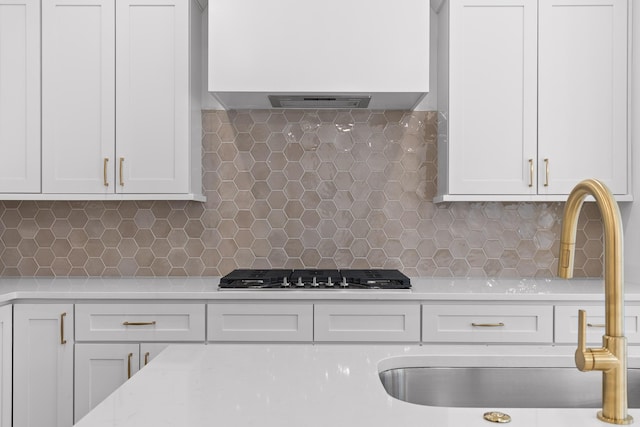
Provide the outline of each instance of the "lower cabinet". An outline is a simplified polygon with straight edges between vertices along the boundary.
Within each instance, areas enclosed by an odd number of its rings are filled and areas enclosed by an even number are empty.
[[[129,303],[79,303],[75,305],[76,322],[75,369],[74,391],[75,397],[74,418],[76,423],[92,409],[143,367],[172,342],[192,342],[205,343],[205,305],[197,303],[131,302]]]
[[[420,342],[420,307],[417,303],[413,304],[401,303],[402,304],[389,303],[341,304],[334,303],[330,304],[314,304],[314,341],[321,342]]]
[[[73,381],[74,313],[72,304],[14,304],[14,319],[13,408],[13,427],[70,427],[73,423]]]
[[[74,412],[75,422],[77,422],[92,409],[149,362],[165,348],[170,344],[168,343],[78,343],[75,347],[75,407]]]
[[[12,339],[13,334],[12,319],[12,305],[7,305],[0,308],[0,427],[11,427],[12,413],[12,348],[13,344]]]
[[[422,308],[422,341],[435,343],[440,342],[461,343],[553,343],[553,305],[508,305],[478,304],[474,305],[442,304],[424,304]]]
[[[207,341],[236,341],[259,342],[313,342],[313,304],[307,303],[285,303],[281,302],[265,303],[244,303],[220,303],[208,304]]]

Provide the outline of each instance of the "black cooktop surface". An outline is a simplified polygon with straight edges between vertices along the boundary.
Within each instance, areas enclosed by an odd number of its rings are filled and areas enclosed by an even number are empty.
[[[294,270],[272,269],[260,270],[238,269],[221,278],[219,288],[224,289],[363,289],[411,289],[410,279],[399,271],[395,270],[372,269],[368,270],[320,270],[306,269]]]

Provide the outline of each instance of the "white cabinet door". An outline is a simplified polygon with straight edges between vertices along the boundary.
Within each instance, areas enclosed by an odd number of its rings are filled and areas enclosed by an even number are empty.
[[[279,303],[213,303],[207,305],[207,341],[286,342],[313,342],[313,305],[309,303]]]
[[[74,344],[73,323],[73,304],[15,304],[14,309],[14,352],[13,427],[70,427],[73,423],[73,348]]]
[[[536,194],[535,179],[531,172],[536,156],[536,115],[537,7],[531,0],[452,0],[450,4],[449,53],[449,115],[448,120],[449,194]]]
[[[116,11],[116,44],[117,48],[116,65],[116,148],[118,167],[118,193],[185,193],[189,191],[189,110],[190,106],[189,89],[189,2],[172,0],[118,0]]]
[[[75,350],[75,422],[77,422],[94,407],[101,402],[135,373],[139,370],[139,344],[128,343],[124,344],[92,344],[78,343]]]
[[[140,343],[140,360],[139,365],[141,369],[162,352],[171,343]]]
[[[13,344],[12,337],[12,306],[8,305],[0,308],[0,427],[11,427],[12,413],[12,348]]]
[[[76,341],[198,341],[203,342],[205,338],[205,304],[181,304],[175,303],[163,304],[135,303],[113,304],[104,303],[90,304],[81,303],[75,305],[76,315]]]
[[[391,303],[379,304],[368,303],[364,304],[330,304],[320,303],[314,305],[314,342],[416,342],[420,341],[420,306],[416,304],[395,304]]]
[[[43,2],[43,45],[42,49],[43,65],[42,77],[43,81],[43,193],[114,193],[114,160],[115,116],[114,108],[115,63],[114,0],[50,0]]]
[[[422,310],[422,341],[429,343],[439,342],[472,343],[553,343],[553,307],[541,305],[462,305],[424,304]]]
[[[598,178],[605,182],[615,194],[627,194],[627,24],[627,0],[540,0],[539,77],[539,130],[540,192],[544,194],[566,194],[580,181],[586,178]],[[544,159],[548,159],[548,178],[545,173]]]
[[[0,0],[0,193],[40,193],[40,2],[35,0]]]

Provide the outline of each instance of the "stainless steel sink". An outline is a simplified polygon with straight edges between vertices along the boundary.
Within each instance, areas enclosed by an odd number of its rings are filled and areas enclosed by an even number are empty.
[[[393,369],[384,371],[379,374],[383,385],[389,395],[402,401],[429,406],[456,407],[523,408],[601,408],[602,374],[590,372],[581,372],[574,368],[551,368],[547,367],[525,368],[476,367],[419,367]],[[628,369],[628,402],[630,408],[640,408],[640,369]]]

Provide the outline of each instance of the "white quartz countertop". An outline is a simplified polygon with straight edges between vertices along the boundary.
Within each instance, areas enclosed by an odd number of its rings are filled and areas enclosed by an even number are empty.
[[[219,344],[215,345],[172,345],[76,424],[80,427],[162,427],[166,426],[195,427],[329,427],[387,427],[391,426],[486,427],[491,425],[481,417],[485,411],[498,410],[508,413],[512,418],[511,427],[602,427],[607,425],[596,419],[596,409],[455,408],[422,406],[399,401],[387,395],[378,377],[379,371],[395,367],[426,366],[573,366],[573,347],[428,346],[368,345],[316,345]],[[631,348],[630,366],[637,366],[640,359],[636,348]],[[629,411],[636,420],[640,420],[640,409]],[[594,372],[583,375],[600,375]]]
[[[573,279],[569,280],[555,279],[470,279],[464,278],[452,279],[412,278],[412,290],[224,290],[218,291],[219,277],[176,278],[159,278],[0,278],[0,303],[23,299],[62,299],[66,300],[117,299],[133,300],[137,299],[154,300],[393,300],[397,301],[434,300],[478,301],[487,300],[541,301],[545,300],[564,301],[599,301],[604,299],[604,288],[602,279]],[[626,283],[625,300],[630,301],[640,301],[640,284]]]

